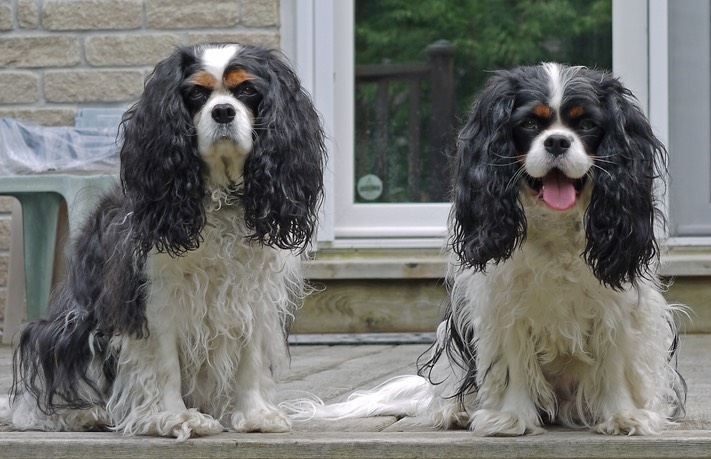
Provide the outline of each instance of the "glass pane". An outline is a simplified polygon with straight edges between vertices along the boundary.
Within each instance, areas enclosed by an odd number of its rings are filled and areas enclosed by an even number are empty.
[[[707,0],[687,0],[683,2],[669,2],[669,15],[668,19],[669,33],[668,55],[669,59],[669,171],[672,178],[669,188],[672,232],[675,236],[711,236],[711,138],[708,131],[711,121],[711,6]]]
[[[612,67],[612,0],[356,0],[355,46],[356,72],[355,84],[355,201],[363,203],[443,202],[448,200],[448,177],[446,159],[453,143],[458,121],[465,118],[470,104],[487,79],[487,71],[549,61],[608,69]]]

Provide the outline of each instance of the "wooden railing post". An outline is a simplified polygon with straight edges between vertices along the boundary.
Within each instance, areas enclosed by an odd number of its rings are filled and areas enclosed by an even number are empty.
[[[430,70],[431,86],[430,150],[430,200],[434,202],[447,201],[450,184],[447,172],[447,156],[452,142],[455,116],[454,83],[454,59],[456,48],[452,43],[446,40],[439,40],[428,46],[426,50]]]
[[[388,169],[389,136],[388,133],[390,113],[389,104],[389,80],[384,79],[377,82],[377,94],[375,102],[375,133],[374,138],[376,157],[376,173],[381,179],[383,183],[383,188],[382,195],[389,198],[390,180],[390,173]]]

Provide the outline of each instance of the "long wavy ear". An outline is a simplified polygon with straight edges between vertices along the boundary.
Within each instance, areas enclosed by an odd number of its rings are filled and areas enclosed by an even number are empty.
[[[177,255],[197,247],[205,219],[203,206],[204,188],[202,176],[202,165],[196,145],[196,135],[189,115],[182,98],[180,88],[189,66],[197,61],[187,49],[180,49],[168,58],[160,62],[148,79],[143,94],[137,103],[125,113],[122,123],[124,142],[120,152],[121,164],[121,180],[125,194],[133,209],[132,230],[140,251],[145,254],[152,249]]]
[[[623,283],[632,282],[649,274],[650,265],[658,259],[658,245],[655,235],[655,222],[657,217],[661,218],[654,192],[655,180],[666,178],[666,151],[662,143],[654,136],[651,126],[639,108],[633,95],[616,79],[606,74],[600,85],[610,118],[605,136],[596,154],[601,160],[598,164],[592,196],[585,218],[587,240],[584,257],[598,279],[604,284],[620,290]]]
[[[265,52],[263,59],[259,59],[264,78],[254,82],[263,86],[256,88],[263,96],[258,112],[255,125],[256,137],[253,149],[245,164],[243,199],[247,226],[255,232],[255,238],[261,243],[287,249],[303,250],[311,239],[316,226],[318,207],[322,199],[325,152],[324,137],[319,117],[309,97],[304,91],[296,75],[277,55]]]
[[[526,236],[526,218],[518,197],[520,186],[515,178],[519,165],[509,121],[514,107],[514,90],[512,78],[506,71],[494,75],[472,108],[468,121],[459,134],[455,163],[453,194],[453,204],[449,222],[451,230],[450,243],[452,250],[458,255],[461,265],[483,271],[490,260],[496,263],[506,260]]]

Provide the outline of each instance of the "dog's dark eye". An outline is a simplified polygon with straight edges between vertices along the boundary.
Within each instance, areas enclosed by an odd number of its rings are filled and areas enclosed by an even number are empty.
[[[248,97],[256,95],[257,93],[256,89],[252,83],[246,82],[237,87],[236,90],[237,95],[242,96],[246,96]]]
[[[592,120],[588,119],[582,119],[578,124],[578,129],[582,131],[590,131],[596,129],[596,125]]]
[[[539,123],[533,120],[528,119],[522,122],[520,125],[521,128],[527,130],[535,131],[539,130]]]
[[[251,111],[254,116],[258,115],[260,106],[262,101],[262,95],[251,82],[245,82],[232,89],[232,94]]]
[[[198,86],[191,88],[188,94],[189,100],[197,104],[203,104],[208,100],[210,91],[208,89]]]

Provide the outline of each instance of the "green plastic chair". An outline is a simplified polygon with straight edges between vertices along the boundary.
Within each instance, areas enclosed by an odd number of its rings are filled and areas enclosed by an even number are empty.
[[[103,192],[114,186],[119,181],[116,174],[103,173],[94,175],[51,174],[4,177],[0,178],[0,195],[12,196],[19,200],[22,210],[23,225],[25,290],[28,320],[34,320],[40,317],[46,312],[52,287],[56,241],[60,207],[63,201],[67,202],[69,234],[71,236],[76,232]]]

